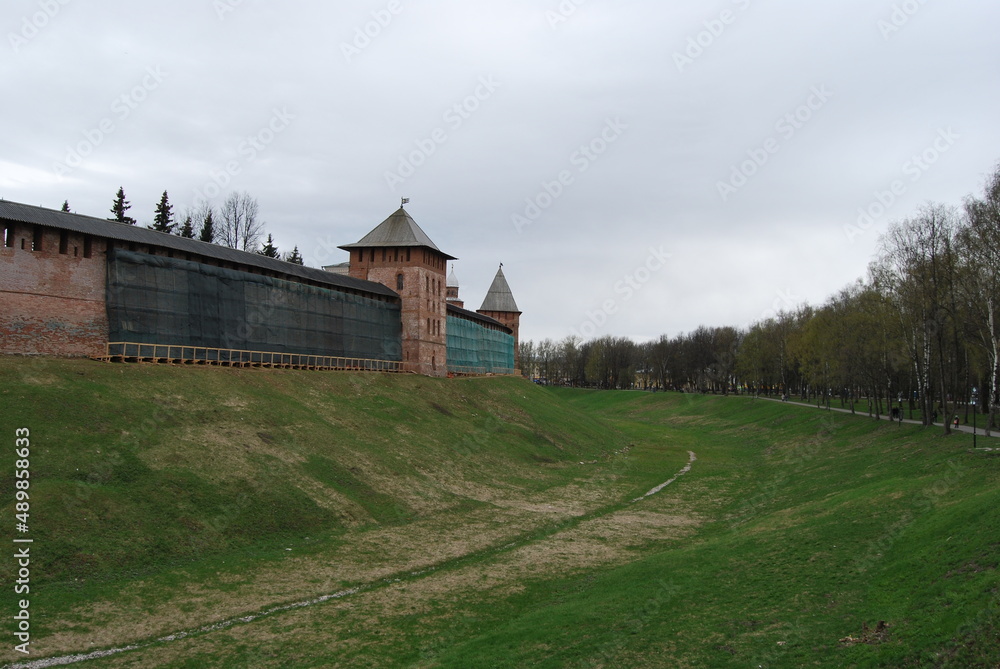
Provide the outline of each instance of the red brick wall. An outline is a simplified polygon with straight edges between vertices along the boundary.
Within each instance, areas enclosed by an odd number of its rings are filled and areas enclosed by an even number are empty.
[[[106,268],[106,247],[103,239],[94,239],[88,243],[84,236],[41,227],[37,229],[41,236],[36,237],[36,226],[24,224],[11,224],[0,221],[10,246],[0,242],[0,353],[87,356],[103,354],[109,336],[105,302]],[[33,250],[36,241],[40,242],[40,250]],[[87,249],[91,258],[83,257]]]
[[[401,298],[403,361],[407,370],[430,376],[445,376],[447,372],[445,277],[446,258],[428,248],[388,249],[376,248],[372,260],[372,249],[364,249],[361,257],[357,249],[351,250],[350,276],[380,283],[399,293]],[[403,288],[399,289],[398,276],[403,274]]]

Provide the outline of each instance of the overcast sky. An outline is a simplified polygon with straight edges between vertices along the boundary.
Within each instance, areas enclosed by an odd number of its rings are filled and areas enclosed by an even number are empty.
[[[478,308],[500,262],[522,311],[522,338],[674,335],[704,325],[745,325],[801,302],[817,304],[864,273],[885,227],[930,201],[959,205],[1000,161],[999,4],[991,0],[685,1],[351,1],[175,0],[169,3],[63,0],[6,0],[0,72],[6,84],[0,198],[58,209],[67,198],[74,212],[107,218],[115,192],[122,185],[140,224],[147,224],[164,189],[179,213],[204,198],[219,204],[233,188],[253,194],[281,252],[298,246],[310,266],[346,261],[337,245],[355,242],[409,198],[408,211],[443,251],[460,258],[455,267],[468,308]]]

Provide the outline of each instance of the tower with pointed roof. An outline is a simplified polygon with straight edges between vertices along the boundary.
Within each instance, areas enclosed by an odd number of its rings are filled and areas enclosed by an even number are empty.
[[[464,302],[459,296],[459,283],[454,270],[454,266],[453,264],[448,276],[446,286],[446,300],[447,304],[455,306],[459,308],[464,308]]]
[[[402,358],[406,369],[429,376],[444,376],[447,372],[446,319],[446,262],[457,259],[441,251],[418,225],[402,206],[357,243],[339,246],[350,253],[349,276],[380,283],[399,294],[401,302],[402,332]]]
[[[503,272],[501,263],[500,267],[478,313],[494,319],[511,329],[514,337],[514,354],[516,367],[520,369],[519,350],[519,319],[522,312],[518,309],[511,290]]]

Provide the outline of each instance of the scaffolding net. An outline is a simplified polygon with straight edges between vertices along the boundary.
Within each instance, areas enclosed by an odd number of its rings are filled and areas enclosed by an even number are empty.
[[[401,318],[399,305],[354,294],[178,259],[114,249],[108,255],[107,304],[111,342],[128,342],[357,358],[400,361],[401,357]]]
[[[454,373],[489,374],[512,374],[515,366],[514,357],[514,337],[509,334],[488,328],[469,320],[448,315],[446,324],[447,328],[447,348],[448,370]]]

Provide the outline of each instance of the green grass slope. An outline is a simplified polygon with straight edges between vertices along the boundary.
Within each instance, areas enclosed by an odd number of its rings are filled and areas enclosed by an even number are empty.
[[[712,521],[686,545],[651,550],[633,563],[594,575],[539,584],[524,593],[515,613],[485,633],[448,650],[440,666],[721,667],[1000,667],[1000,458],[971,450],[971,437],[944,438],[923,430],[747,399],[558,392],[571,405],[599,412],[633,433],[658,429],[698,450],[698,465],[671,493],[692,498],[705,509],[716,501]]]
[[[108,365],[82,361],[0,357],[0,434],[7,436],[10,456],[0,463],[3,525],[14,535],[14,435],[17,428],[31,429],[31,535],[36,541],[31,584],[45,596],[46,614],[39,613],[37,632],[57,627],[63,607],[171,568],[226,558],[254,560],[291,546],[318,550],[346,532],[405,525],[419,519],[465,512],[481,505],[482,492],[505,487],[529,494],[565,482],[564,464],[597,458],[618,446],[622,436],[579,410],[568,408],[534,385],[512,379],[437,380],[410,376]],[[0,561],[4,583],[12,580],[16,564]]]
[[[402,376],[108,365],[89,362],[0,358],[0,429],[12,446],[16,427],[31,428],[32,658],[135,646],[133,650],[83,662],[78,666],[163,667],[993,667],[1000,666],[1000,459],[971,449],[971,438],[747,398],[546,389],[513,379],[440,380]],[[14,455],[0,464],[3,527],[14,533]],[[656,495],[632,501],[688,465],[690,470]],[[4,581],[10,584],[16,565],[0,560]],[[2,647],[0,663],[26,659]]]

